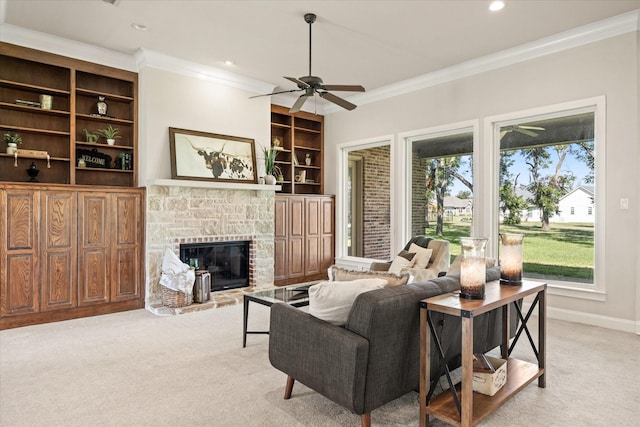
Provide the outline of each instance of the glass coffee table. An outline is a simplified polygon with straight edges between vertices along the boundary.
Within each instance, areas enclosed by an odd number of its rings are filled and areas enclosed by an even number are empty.
[[[247,327],[249,307],[249,303],[252,302],[270,307],[275,303],[285,303],[295,307],[300,307],[309,305],[308,288],[314,284],[312,283],[260,290],[246,293],[243,296],[244,309],[243,326],[243,348],[246,347],[246,342],[247,334],[268,334],[268,331],[247,331]]]

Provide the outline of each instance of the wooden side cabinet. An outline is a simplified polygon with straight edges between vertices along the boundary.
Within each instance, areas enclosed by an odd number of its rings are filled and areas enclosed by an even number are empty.
[[[0,185],[0,213],[3,219],[0,226],[0,329],[94,315],[144,307],[143,275],[144,213],[144,189],[101,188],[100,191],[86,187],[16,184]]]
[[[327,268],[334,263],[334,197],[325,195],[320,196],[308,195],[277,195],[275,205],[274,266],[274,283],[279,286],[327,278]]]

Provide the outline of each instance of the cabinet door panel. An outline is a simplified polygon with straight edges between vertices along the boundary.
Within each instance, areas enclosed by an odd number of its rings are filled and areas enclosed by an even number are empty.
[[[288,271],[287,267],[288,263],[288,223],[289,219],[288,210],[288,203],[286,198],[276,198],[274,211],[275,215],[274,242],[274,282],[285,280],[288,276]]]
[[[304,277],[304,197],[298,198],[289,198],[289,241],[288,266],[288,272],[289,278]]]
[[[107,220],[109,200],[107,194],[89,193],[79,193],[78,200],[80,206],[78,218],[79,241],[78,290],[79,306],[109,302],[109,272],[108,268],[109,256],[109,246],[107,240],[109,233]]]
[[[39,192],[23,190],[0,191],[0,211],[4,212],[5,220],[0,226],[0,315],[8,315],[34,313],[39,311],[39,285],[37,271],[39,259],[38,255],[39,243],[38,238],[39,216]]]
[[[113,265],[115,270],[112,275],[114,279],[111,285],[111,302],[137,298],[140,296],[139,276],[139,249],[137,248],[122,248],[113,250],[115,261]]]
[[[316,197],[311,198],[305,198],[305,271],[305,275],[312,275],[319,274],[321,265],[320,258],[320,217],[321,213],[320,204],[320,199]]]
[[[2,294],[1,315],[15,315],[20,314],[35,313],[39,311],[38,285],[35,272],[36,268],[36,257],[30,254],[17,254],[8,256],[6,262],[6,281],[3,281],[2,290]]]
[[[141,196],[137,194],[125,193],[115,193],[113,197],[112,226],[113,234],[111,253],[112,258],[111,265],[111,302],[122,301],[141,297],[141,285],[142,287],[140,256],[143,225]]]
[[[326,198],[322,200],[322,214],[321,225],[322,229],[321,252],[321,268],[325,273],[330,266],[334,264],[335,258],[334,220],[334,207],[333,198]]]
[[[75,260],[76,256],[76,201],[75,192],[46,192],[42,193],[42,255],[42,311],[75,307],[77,303]]]
[[[296,237],[289,240],[289,250],[288,277],[291,278],[301,277],[304,276],[304,260],[303,256],[304,250],[304,241],[302,237]]]

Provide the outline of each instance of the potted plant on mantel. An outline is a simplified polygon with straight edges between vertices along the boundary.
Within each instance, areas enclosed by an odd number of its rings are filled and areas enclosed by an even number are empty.
[[[14,132],[8,132],[4,134],[4,141],[7,145],[6,154],[12,154],[16,153],[18,145],[22,143],[22,139],[18,133]]]
[[[107,144],[110,145],[114,145],[115,143],[115,139],[121,138],[121,136],[117,134],[119,133],[119,129],[113,127],[109,124],[107,128],[98,130],[97,133],[102,136],[107,140]]]
[[[264,148],[263,146],[263,156],[265,164],[265,184],[270,185],[275,185],[276,183],[275,173],[277,172],[275,162],[278,150],[274,150],[272,147]]]

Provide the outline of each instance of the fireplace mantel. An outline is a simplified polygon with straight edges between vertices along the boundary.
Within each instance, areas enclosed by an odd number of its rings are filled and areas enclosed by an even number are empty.
[[[282,187],[279,185],[253,184],[242,183],[224,182],[201,181],[195,180],[160,179],[156,179],[152,181],[151,185],[162,186],[177,186],[181,187],[204,188],[220,189],[243,190],[274,191],[279,191]]]

